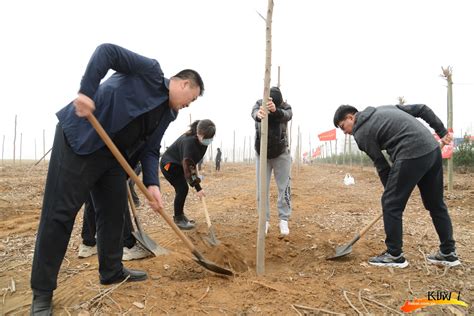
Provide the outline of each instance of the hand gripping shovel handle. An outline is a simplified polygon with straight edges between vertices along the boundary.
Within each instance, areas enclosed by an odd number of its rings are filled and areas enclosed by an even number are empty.
[[[381,213],[376,217],[366,226],[358,233],[355,235],[353,239],[349,242],[347,246],[351,246],[356,242],[364,235],[365,235],[368,230],[383,216],[383,213]]]
[[[96,118],[93,114],[89,114],[87,118],[101,138],[126,172],[150,202],[155,202],[154,197],[150,194],[145,186],[125,159]],[[191,242],[179,229],[170,217],[160,208],[158,212],[178,236],[182,240],[186,246],[198,259],[202,258],[195,247]],[[196,255],[197,252],[199,255]]]

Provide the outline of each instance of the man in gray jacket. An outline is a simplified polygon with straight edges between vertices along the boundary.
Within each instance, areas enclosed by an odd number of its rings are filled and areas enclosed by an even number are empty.
[[[353,135],[360,149],[368,154],[374,163],[384,188],[382,199],[383,215],[387,250],[380,255],[369,259],[369,263],[376,266],[383,266],[403,268],[408,266],[408,262],[404,257],[402,250],[402,215],[408,200],[414,188],[418,186],[424,206],[429,212],[440,240],[440,250],[436,253],[428,256],[427,260],[431,263],[449,266],[458,266],[460,262],[455,251],[455,242],[453,238],[453,228],[446,204],[443,199],[443,180],[442,159],[439,145],[431,133],[416,117],[423,119],[434,129],[441,139],[442,143],[447,144],[451,142],[452,138],[441,121],[428,106],[420,104],[412,105],[383,106],[375,108],[369,107],[360,112],[354,106],[342,105],[336,111],[334,117],[334,125],[340,128],[344,133]],[[393,164],[390,168],[381,150],[386,150]]]
[[[271,173],[273,170],[278,190],[278,196],[277,205],[279,214],[280,224],[279,222],[280,234],[282,237],[289,234],[288,220],[291,214],[291,198],[290,181],[291,157],[288,145],[287,126],[288,122],[292,117],[292,110],[290,105],[283,101],[282,93],[278,87],[272,87],[270,91],[270,99],[267,105],[268,113],[268,128],[267,151],[267,178],[266,180],[267,192],[269,192]],[[255,121],[256,132],[255,149],[257,153],[257,186],[259,191],[260,185],[259,171],[260,165],[259,156],[260,150],[261,119],[265,118],[266,112],[262,105],[262,99],[257,101],[252,110],[252,117]],[[268,233],[270,217],[269,208],[269,193],[267,196],[267,203],[266,226],[265,233]],[[261,192],[257,192],[257,198],[258,200]]]

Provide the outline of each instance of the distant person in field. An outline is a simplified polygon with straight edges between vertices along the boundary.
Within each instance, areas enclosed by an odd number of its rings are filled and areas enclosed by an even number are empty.
[[[68,245],[76,216],[78,211],[91,194],[96,211],[98,256],[100,283],[105,285],[129,281],[142,281],[148,277],[144,271],[126,269],[122,263],[122,233],[127,202],[126,173],[95,131],[87,118],[93,113],[133,168],[140,160],[143,170],[143,182],[155,200],[149,205],[157,212],[161,212],[163,207],[158,178],[159,151],[162,138],[170,123],[175,120],[179,110],[189,105],[203,94],[204,86],[200,75],[194,70],[184,70],[169,79],[165,78],[160,65],[156,60],[145,57],[113,44],[101,44],[93,53],[82,78],[77,98],[62,109],[56,114],[59,120],[56,131],[48,172],[41,215],[32,266],[31,285],[33,292],[31,315],[48,315],[52,313],[52,297],[57,285],[58,273]],[[107,79],[103,80],[110,69],[116,71]]]
[[[272,170],[275,178],[278,190],[278,197],[277,204],[280,222],[279,221],[280,235],[285,236],[289,234],[289,227],[288,222],[292,211],[291,204],[290,174],[291,168],[291,157],[288,142],[287,127],[288,123],[292,118],[292,109],[290,105],[283,100],[282,93],[278,87],[272,87],[270,91],[270,98],[266,106],[268,113],[268,132],[267,155],[267,179],[264,180],[267,187],[267,202],[268,208],[266,216],[266,227],[265,232],[267,235],[270,225],[270,198],[269,189]],[[259,192],[260,185],[260,158],[259,160],[260,148],[261,120],[266,116],[263,104],[260,98],[253,107],[251,115],[255,122],[256,133],[255,148],[257,155],[256,159],[257,173],[257,186]],[[257,195],[260,199],[260,191]]]
[[[220,149],[221,148],[217,148],[217,152],[215,160],[216,166],[216,171],[220,171],[221,162],[222,158],[222,153]]]
[[[162,173],[168,182],[174,187],[176,195],[174,201],[174,221],[179,228],[183,230],[189,230],[195,228],[195,221],[188,219],[184,213],[184,207],[190,186],[195,189],[199,198],[205,197],[205,193],[200,184],[201,180],[198,173],[196,162],[199,162],[204,156],[208,147],[212,142],[216,131],[215,125],[211,120],[205,119],[194,121],[191,125],[189,130],[181,136],[166,150],[161,159],[160,166]]]
[[[428,262],[448,266],[456,266],[460,264],[456,251],[452,225],[448,210],[443,198],[443,177],[442,160],[440,146],[431,133],[417,118],[421,118],[429,124],[439,136],[443,144],[448,144],[453,140],[441,121],[428,106],[420,104],[391,106],[369,107],[360,112],[355,107],[348,105],[342,105],[336,110],[333,121],[335,126],[339,128],[346,134],[353,135],[360,149],[368,154],[373,161],[383,185],[382,206],[385,232],[386,236],[385,242],[387,249],[380,255],[369,259],[369,263],[376,266],[380,266],[404,268],[409,264],[403,255],[402,217],[408,200],[414,188],[418,186],[424,206],[429,212],[440,241],[439,251],[427,257]],[[381,151],[386,150],[393,164],[390,166]]]

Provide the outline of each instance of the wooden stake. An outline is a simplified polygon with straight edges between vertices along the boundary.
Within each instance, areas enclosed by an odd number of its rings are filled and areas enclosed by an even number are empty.
[[[36,141],[36,137],[34,140],[34,149],[35,153],[34,151],[34,158],[36,162],[37,159],[37,150]]]
[[[3,135],[2,148],[2,166],[4,162],[4,147],[5,139],[5,135]]]
[[[16,137],[17,121],[17,115],[15,115],[14,130],[14,134],[13,151],[13,164],[15,164],[15,160],[16,146]]]
[[[235,131],[234,129],[233,138],[233,163],[235,163]]]
[[[258,210],[259,208],[259,217],[257,239],[256,274],[260,276],[265,273],[265,235],[266,213],[268,208],[267,199],[268,194],[266,184],[267,170],[267,153],[268,131],[268,111],[266,105],[269,98],[271,75],[271,60],[272,38],[271,32],[273,8],[274,5],[273,0],[268,0],[267,16],[266,21],[266,59],[265,66],[264,89],[264,95],[262,101],[263,109],[264,107],[266,113],[265,117],[261,122],[260,149],[260,168],[259,172],[260,184],[260,192]]]
[[[20,133],[20,148],[19,161],[21,165],[22,157],[22,133]]]

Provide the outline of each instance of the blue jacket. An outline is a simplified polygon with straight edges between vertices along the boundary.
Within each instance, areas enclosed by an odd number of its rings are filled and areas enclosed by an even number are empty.
[[[150,59],[113,44],[101,44],[94,52],[89,62],[82,80],[79,92],[84,94],[94,100],[96,108],[94,114],[107,132],[111,138],[135,118],[160,106],[168,107],[169,93],[169,79],[165,78],[158,62],[154,59]],[[90,154],[105,146],[87,119],[78,117],[75,113],[75,109],[72,102],[56,113],[60,124],[71,147],[76,154],[81,155]],[[158,127],[148,139],[138,158],[143,167],[143,182],[147,185],[159,185],[158,174],[158,166],[160,145],[163,135],[170,123],[176,119],[178,113],[170,108],[163,116]],[[116,71],[110,78],[100,83],[110,69]]]

